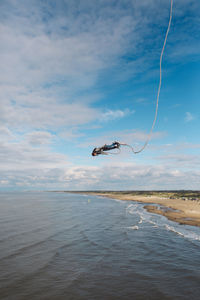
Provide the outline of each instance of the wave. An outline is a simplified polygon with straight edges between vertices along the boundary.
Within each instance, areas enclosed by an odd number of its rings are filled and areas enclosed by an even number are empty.
[[[138,230],[139,228],[139,226],[135,225],[127,227],[126,226],[127,229]]]
[[[52,240],[57,237],[61,234],[67,233],[70,230],[75,228],[79,226],[77,223],[69,228],[67,228],[63,230],[56,232],[53,234],[46,237],[39,241],[32,243],[30,243],[14,250],[14,252],[0,258],[0,260],[9,259],[13,258],[20,255],[23,255],[28,252],[33,252],[33,250],[39,246],[40,246],[48,242],[54,241]]]
[[[32,230],[26,231],[22,231],[19,233],[9,235],[5,236],[5,238],[0,239],[0,243],[3,243],[9,240],[16,239],[16,238],[20,238],[21,236],[28,235],[40,232],[40,231],[45,229],[48,228],[47,226],[45,227],[39,227]]]
[[[126,208],[126,215],[130,214],[132,215],[136,215],[139,219],[139,220],[136,225],[128,227],[128,228],[133,229],[137,228],[140,223],[140,229],[143,223],[147,223],[151,225],[154,228],[158,228],[173,232],[181,237],[191,240],[200,241],[200,228],[195,227],[193,226],[185,225],[181,225],[172,221],[169,220],[165,217],[160,215],[156,215],[146,211],[144,208],[144,204],[138,203],[134,204],[129,204]]]
[[[188,239],[199,241],[200,241],[200,234],[197,233],[193,231],[191,231],[195,229],[183,228],[177,229],[173,226],[171,226],[167,224],[165,224],[165,228],[169,231],[173,232],[178,235]],[[178,226],[182,226],[184,225],[180,225]]]

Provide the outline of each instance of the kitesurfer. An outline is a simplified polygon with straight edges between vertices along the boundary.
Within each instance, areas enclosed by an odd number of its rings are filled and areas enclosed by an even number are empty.
[[[94,148],[93,153],[92,151],[92,156],[96,156],[101,154],[105,154],[103,155],[108,154],[103,151],[109,151],[115,149],[119,149],[120,147],[120,143],[118,142],[114,142],[110,145],[106,145],[106,144],[103,146],[98,148]]]
[[[140,153],[145,149],[149,142],[151,138],[153,131],[157,118],[158,110],[158,106],[160,93],[162,81],[162,60],[165,47],[167,40],[167,39],[171,24],[173,9],[173,0],[170,0],[171,3],[170,8],[170,15],[169,20],[168,27],[166,32],[164,41],[160,56],[160,77],[158,89],[157,91],[156,106],[154,118],[151,129],[150,130],[146,140],[142,147],[138,150],[136,150],[130,145],[126,143],[123,143],[115,142],[110,145],[106,145],[106,143],[103,147],[95,148],[92,153],[92,156],[96,156],[102,154],[108,154],[110,153],[106,153],[103,151],[107,151],[118,148],[119,150],[117,153],[114,152],[110,154],[118,154],[120,153],[120,146],[126,146],[130,148],[134,154],[136,154]]]

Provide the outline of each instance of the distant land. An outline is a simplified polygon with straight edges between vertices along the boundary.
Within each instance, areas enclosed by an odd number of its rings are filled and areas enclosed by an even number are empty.
[[[81,191],[64,191],[62,192],[75,193],[96,193],[107,194],[109,193],[119,195],[133,195],[138,196],[136,195],[149,196],[154,196],[152,195],[164,197],[170,198],[168,197],[175,198],[182,198],[184,201],[184,197],[185,198],[189,200],[200,200],[200,191],[188,190],[159,190],[153,191],[155,190],[145,191],[127,191],[121,190],[123,191],[105,190],[92,190],[94,191],[88,190],[83,191],[79,190]]]
[[[94,191],[63,191],[62,192],[83,194],[100,196],[105,197],[122,200],[128,201],[132,201],[141,202],[147,204],[143,207],[149,212],[162,215],[168,218],[169,220],[177,222],[184,225],[200,226],[200,191],[186,190],[180,190],[176,191],[172,190],[153,191],[113,191],[98,190]],[[61,191],[53,191],[56,192],[61,192]]]

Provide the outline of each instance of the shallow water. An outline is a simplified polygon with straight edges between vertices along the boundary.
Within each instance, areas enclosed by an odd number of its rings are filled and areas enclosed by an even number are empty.
[[[176,224],[159,215],[150,214],[143,209],[143,204],[132,202],[109,199],[101,197],[62,193],[0,193],[0,299],[16,300],[31,299],[65,299],[69,300],[94,299],[200,299],[200,228]]]

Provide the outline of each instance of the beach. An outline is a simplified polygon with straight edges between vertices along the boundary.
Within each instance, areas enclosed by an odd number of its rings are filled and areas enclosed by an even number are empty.
[[[123,192],[90,192],[95,195],[112,198],[120,200],[141,202],[147,204],[143,207],[149,212],[162,215],[168,218],[169,220],[177,222],[181,224],[196,226],[200,226],[200,200],[199,196],[191,199],[186,197],[182,197],[172,196],[168,193],[158,193],[159,195],[144,194],[140,194],[128,192],[129,193]]]

